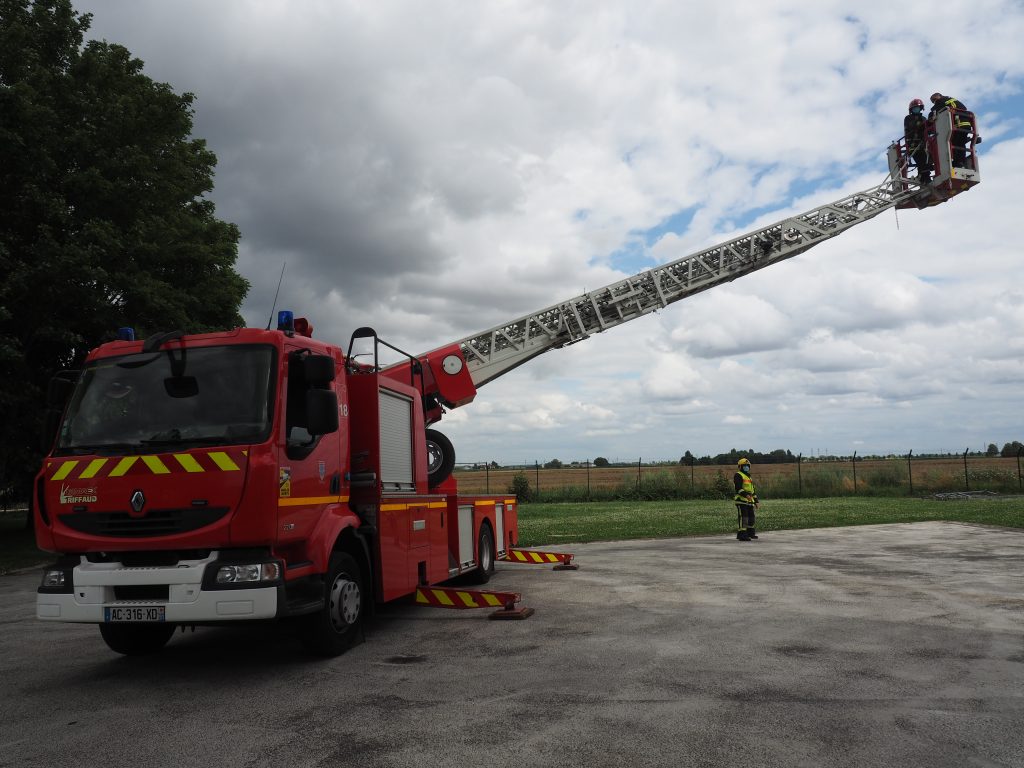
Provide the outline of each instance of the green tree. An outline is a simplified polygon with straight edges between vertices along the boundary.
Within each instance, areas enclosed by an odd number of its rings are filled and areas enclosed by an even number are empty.
[[[986,456],[991,457],[995,457],[999,455],[999,449],[996,444],[993,443],[988,445],[986,452]]]
[[[557,459],[552,459],[543,465],[545,469],[559,469],[563,467],[563,463]]]
[[[593,462],[593,467],[608,467],[610,464],[608,459],[604,457],[596,457]]]
[[[511,482],[507,489],[507,492],[515,495],[518,501],[523,502],[532,500],[532,491],[529,479],[523,470],[514,474]]]
[[[1012,441],[1004,444],[1001,454],[1004,457],[1016,457],[1022,447],[1022,443],[1019,441]]]
[[[142,74],[143,64],[122,46],[94,41],[82,44],[92,16],[75,12],[69,0],[0,0],[0,274],[0,410],[4,415],[0,445],[0,488],[9,487],[18,498],[27,498],[32,475],[38,469],[40,422],[45,385],[56,370],[78,366],[89,349],[108,339],[119,326],[134,326],[141,337],[160,330],[206,331],[242,324],[238,309],[249,285],[235,270],[239,229],[214,217],[214,204],[203,196],[211,190],[216,158],[201,139],[191,138],[194,95],[180,94]]]

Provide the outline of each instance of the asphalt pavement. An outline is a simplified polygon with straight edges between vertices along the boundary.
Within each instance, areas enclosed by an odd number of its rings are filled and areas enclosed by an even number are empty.
[[[306,656],[285,625],[201,629],[175,637],[162,653],[150,657],[124,658],[108,650],[94,625],[45,624],[34,619],[36,572],[0,577],[0,766],[392,766],[815,766],[951,766],[1024,766],[1024,531],[949,523],[922,523],[767,533],[748,544],[723,536],[572,545],[548,549],[575,552],[580,571],[552,572],[549,567],[501,564],[488,589],[519,591],[536,614],[523,621],[489,621],[487,611],[455,611],[396,604],[380,609],[361,646],[327,661]]]

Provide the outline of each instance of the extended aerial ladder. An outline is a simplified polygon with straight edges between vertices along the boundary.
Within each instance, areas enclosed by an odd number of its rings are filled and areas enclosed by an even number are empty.
[[[980,182],[973,130],[969,152],[970,168],[955,168],[952,161],[950,117],[948,111],[939,114],[930,149],[938,173],[929,185],[910,177],[905,143],[900,140],[889,146],[890,175],[879,185],[755,230],[725,242],[504,323],[385,369],[390,376],[421,381],[428,423],[439,421],[445,408],[458,407],[471,401],[481,386],[545,352],[566,346],[653,312],[688,297],[798,255],[890,209],[900,207],[927,207],[945,201]],[[432,473],[436,466],[454,464],[450,443],[441,434],[428,429],[432,476],[442,481],[447,472]]]

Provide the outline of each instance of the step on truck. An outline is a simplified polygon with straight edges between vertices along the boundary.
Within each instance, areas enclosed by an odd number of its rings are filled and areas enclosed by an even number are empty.
[[[360,626],[371,607],[459,577],[486,583],[498,559],[518,543],[518,506],[513,496],[460,496],[453,476],[455,453],[447,437],[432,428],[447,410],[471,403],[479,387],[544,353],[639,318],[700,292],[800,254],[892,208],[925,208],[948,200],[981,182],[973,140],[967,168],[952,169],[950,131],[937,130],[929,148],[938,173],[929,185],[911,178],[905,145],[897,140],[889,148],[890,175],[878,185],[417,356],[407,354],[364,327],[354,332],[346,351],[314,338],[310,322],[283,311],[276,330],[242,329],[191,336],[173,330],[135,341],[131,328],[89,353],[81,371],[59,374],[49,386],[46,444],[50,449],[34,488],[33,515],[38,545],[59,558],[45,569],[37,597],[37,617],[46,621],[96,623],[111,649],[128,654],[151,652],[165,645],[176,627],[288,618],[310,650],[325,655],[339,654],[361,637]],[[381,346],[398,361],[381,365]]]

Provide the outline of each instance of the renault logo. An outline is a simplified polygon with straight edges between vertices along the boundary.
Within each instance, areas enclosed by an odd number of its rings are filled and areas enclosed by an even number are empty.
[[[131,497],[130,502],[133,512],[140,515],[145,504],[145,498],[143,492],[140,490],[135,490]]]

